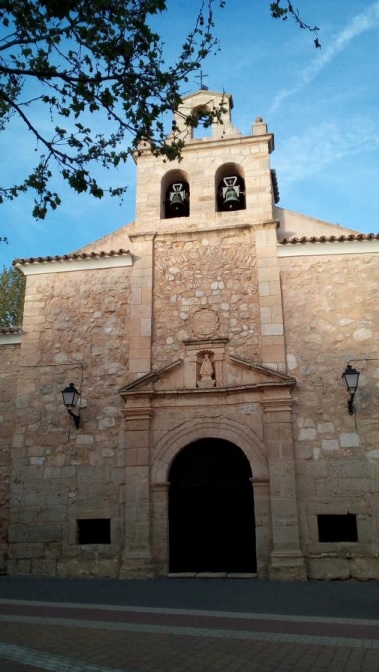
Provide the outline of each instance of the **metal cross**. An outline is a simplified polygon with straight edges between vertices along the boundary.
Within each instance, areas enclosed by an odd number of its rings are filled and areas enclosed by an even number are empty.
[[[200,74],[194,77],[195,80],[200,80],[200,90],[204,90],[207,91],[208,89],[208,87],[203,83],[203,79],[207,78],[208,76],[209,75],[204,75],[202,70],[200,70]]]

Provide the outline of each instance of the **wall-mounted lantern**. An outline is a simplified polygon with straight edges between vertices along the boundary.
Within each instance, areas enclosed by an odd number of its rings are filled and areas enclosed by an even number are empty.
[[[350,415],[354,415],[354,398],[358,385],[359,378],[360,372],[355,369],[352,365],[348,363],[344,372],[342,375],[342,378],[345,382],[347,389],[350,394],[350,398],[348,400],[348,410]]]
[[[74,414],[72,409],[75,408],[80,397],[80,394],[72,382],[62,391],[63,402],[77,429],[79,429],[80,425],[80,414]]]

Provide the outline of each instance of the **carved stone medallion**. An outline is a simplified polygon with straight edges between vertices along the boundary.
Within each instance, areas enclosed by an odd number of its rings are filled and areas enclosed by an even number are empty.
[[[195,312],[192,318],[192,330],[194,335],[198,337],[203,338],[209,337],[215,333],[218,327],[218,316],[213,310],[204,308]]]

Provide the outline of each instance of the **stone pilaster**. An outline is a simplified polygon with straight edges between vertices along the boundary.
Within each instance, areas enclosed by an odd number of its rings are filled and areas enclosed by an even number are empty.
[[[120,578],[146,578],[154,576],[151,553],[151,536],[150,532],[151,522],[150,477],[150,443],[152,411],[148,405],[148,400],[146,400],[146,406],[142,408],[125,408],[123,413],[125,424],[125,448],[126,452],[125,467],[125,547],[120,570]]]
[[[276,233],[277,221],[271,221],[255,225],[258,286],[260,305],[260,313],[262,353],[262,363],[270,366],[285,373],[286,367],[282,299],[278,258],[277,253],[277,238]]]
[[[254,494],[255,531],[256,537],[257,573],[259,579],[268,579],[268,570],[272,545],[271,522],[270,489],[269,479],[251,478]]]
[[[304,557],[300,547],[300,539],[297,500],[295,465],[293,447],[291,408],[291,400],[289,396],[289,391],[285,390],[282,398],[275,397],[268,390],[263,401],[264,419],[264,430],[265,442],[269,465],[271,512],[272,526],[272,548],[269,569],[269,578],[273,580],[306,580],[306,569]]]
[[[151,483],[150,486],[152,506],[152,553],[155,570],[158,576],[163,576],[167,575],[169,569],[168,562],[169,549],[168,528],[168,497],[170,482],[163,482],[161,483]]]
[[[153,267],[153,256],[154,234],[147,233],[131,235],[130,238],[133,243],[133,253],[134,261],[131,276],[131,294],[130,298],[131,308],[131,313],[129,335],[130,352],[129,363],[129,372],[137,378],[151,371],[151,351],[152,317]]]

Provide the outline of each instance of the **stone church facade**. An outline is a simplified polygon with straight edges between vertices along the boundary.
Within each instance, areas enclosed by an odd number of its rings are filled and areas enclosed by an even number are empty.
[[[189,112],[201,113],[223,103],[223,123],[214,123],[210,138],[187,137],[181,162],[165,163],[142,145],[137,157],[136,221],[78,251],[64,256],[15,260],[27,280],[23,327],[0,332],[0,420],[0,571],[13,575],[102,576],[141,578],[161,576],[247,576],[280,580],[379,578],[379,447],[378,443],[379,235],[363,234],[279,208],[276,176],[269,163],[275,140],[262,119],[256,118],[250,136],[243,136],[231,125],[232,96],[202,91],[186,97],[175,121],[184,134],[183,119]],[[349,361],[361,371],[353,416],[347,412],[348,393],[340,377]],[[62,391],[72,382],[80,393],[79,404],[70,412],[80,417],[78,429],[62,403]]]

